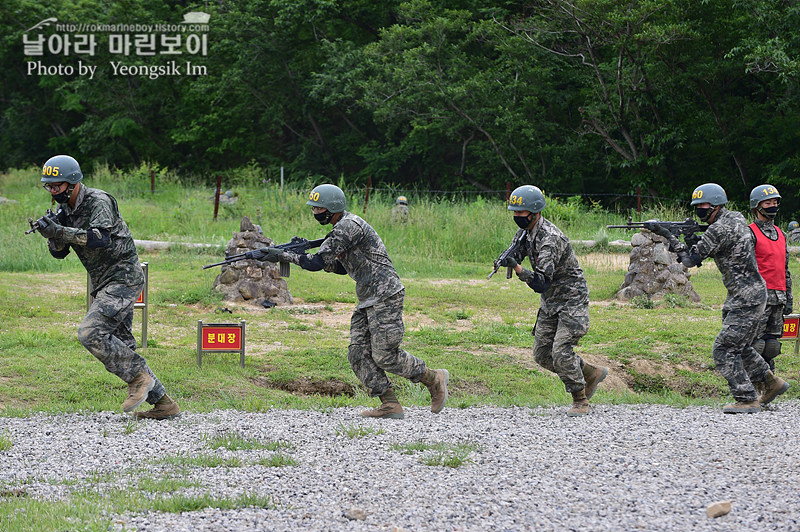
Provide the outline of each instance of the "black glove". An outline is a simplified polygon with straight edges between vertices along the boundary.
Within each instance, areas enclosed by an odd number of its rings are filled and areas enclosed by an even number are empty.
[[[52,220],[44,216],[40,222],[40,227],[38,230],[41,235],[46,238],[51,239],[63,236],[64,232],[64,227],[58,224]]]
[[[262,261],[279,262],[283,260],[283,251],[272,247],[264,248],[251,251],[246,254],[246,258]]]
[[[509,256],[503,259],[499,262],[499,266],[504,267],[509,267],[513,269],[514,268],[519,264],[517,262],[513,257]]]
[[[792,301],[787,301],[785,304],[782,312],[784,316],[792,314],[793,309],[793,305]]]
[[[695,234],[690,234],[688,235],[684,235],[684,240],[687,246],[691,248],[691,247],[695,245],[699,242],[701,238],[699,235]]]
[[[671,234],[667,228],[662,226],[655,222],[644,222],[643,228],[665,238],[669,238]]]
[[[544,293],[549,286],[549,282],[547,280],[543,275],[538,273],[534,273],[531,280],[529,280],[527,284],[537,293]]]

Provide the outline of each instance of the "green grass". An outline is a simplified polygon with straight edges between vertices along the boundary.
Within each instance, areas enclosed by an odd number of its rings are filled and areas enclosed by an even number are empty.
[[[350,439],[362,438],[369,435],[378,434],[383,434],[385,429],[353,424],[346,424],[340,423],[336,429],[336,434],[339,436],[344,436]]]
[[[389,448],[402,454],[414,455],[415,454],[419,455],[419,461],[427,466],[456,468],[470,462],[469,455],[474,451],[478,449],[478,446],[470,443],[458,443],[454,444],[445,442],[428,443],[424,442],[412,442],[414,443],[394,444]]]

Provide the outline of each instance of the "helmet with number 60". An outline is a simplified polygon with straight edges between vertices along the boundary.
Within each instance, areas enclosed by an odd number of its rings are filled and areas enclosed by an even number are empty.
[[[83,175],[78,163],[73,157],[66,155],[58,155],[52,157],[43,165],[41,183],[54,183],[67,182],[71,184],[75,184],[82,180]]]
[[[781,197],[776,187],[767,184],[756,186],[751,192],[750,197],[750,209],[756,209],[761,202],[768,199],[776,198],[780,201]]]
[[[508,210],[513,211],[529,211],[533,213],[541,212],[545,208],[546,204],[545,198],[542,192],[538,187],[530,185],[526,185],[516,188],[511,194],[508,201]]]
[[[697,187],[692,194],[692,200],[690,205],[694,206],[695,205],[705,203],[710,203],[712,206],[725,205],[728,201],[725,191],[720,185],[713,183],[707,183]]]
[[[308,205],[325,208],[331,213],[338,213],[344,211],[346,207],[346,199],[343,191],[337,186],[330,184],[324,184],[316,187],[309,193],[309,200],[305,203]]]

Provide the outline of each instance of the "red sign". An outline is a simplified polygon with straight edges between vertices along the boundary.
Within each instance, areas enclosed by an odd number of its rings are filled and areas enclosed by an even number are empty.
[[[205,351],[222,350],[226,351],[235,350],[240,350],[242,345],[242,327],[203,326],[201,333],[202,343],[201,348]]]
[[[136,299],[135,304],[143,304],[144,302],[144,291],[142,291],[139,296],[137,300]]]
[[[800,316],[788,316],[784,318],[783,333],[782,339],[789,339],[798,338],[798,329],[800,329]]]

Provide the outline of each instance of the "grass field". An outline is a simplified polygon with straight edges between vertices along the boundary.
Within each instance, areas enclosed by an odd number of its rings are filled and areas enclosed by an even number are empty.
[[[219,269],[202,270],[202,265],[220,260],[222,247],[199,251],[179,248],[140,256],[150,267],[148,346],[141,352],[185,410],[232,408],[259,410],[275,406],[305,408],[375,403],[364,395],[346,361],[350,313],[356,300],[350,277],[293,270],[288,281],[295,305],[270,309],[225,302],[209,289]],[[538,367],[531,358],[531,333],[539,297],[516,279],[506,280],[503,271],[486,281],[492,259],[505,247],[516,229],[501,200],[450,201],[443,199],[412,201],[411,221],[401,227],[390,223],[391,197],[374,193],[366,211],[356,198],[348,198],[349,208],[366,218],[380,232],[407,290],[405,314],[407,329],[403,347],[434,367],[448,367],[453,377],[451,406],[466,407],[476,404],[537,405],[569,401],[558,378]],[[49,205],[33,168],[2,175],[0,194],[17,202],[0,206],[0,243],[6,251],[0,258],[0,380],[0,412],[20,416],[32,410],[63,411],[118,409],[126,391],[123,383],[105,370],[76,340],[76,327],[86,309],[86,273],[73,253],[64,262],[51,259],[40,236],[23,234],[28,216],[37,216]],[[677,297],[662,301],[625,303],[612,299],[628,267],[627,251],[608,246],[607,241],[630,236],[604,227],[625,217],[572,201],[550,201],[544,214],[557,222],[572,239],[595,239],[597,247],[576,249],[590,287],[590,330],[578,349],[587,360],[608,365],[613,371],[596,396],[596,401],[689,403],[720,402],[728,397],[725,381],[714,371],[709,349],[718,331],[724,292],[719,274],[710,260],[691,277],[702,302],[696,305]],[[309,214],[302,191],[254,186],[234,187],[238,200],[234,206],[223,206],[216,221],[212,220],[211,191],[163,177],[163,191],[151,195],[148,182],[134,183],[110,172],[85,181],[114,193],[136,238],[225,244],[245,214],[260,222],[266,234],[280,243],[297,234],[315,239],[326,232]],[[196,363],[196,323],[247,320],[247,364],[239,369],[236,353],[210,355],[201,370]],[[424,404],[428,395],[421,386],[397,379],[399,397],[408,404]],[[778,360],[778,371],[797,383],[798,357],[783,355]],[[686,213],[652,210],[641,218],[681,219]],[[139,335],[141,312],[136,312],[135,330]],[[786,395],[798,397],[797,385]]]

